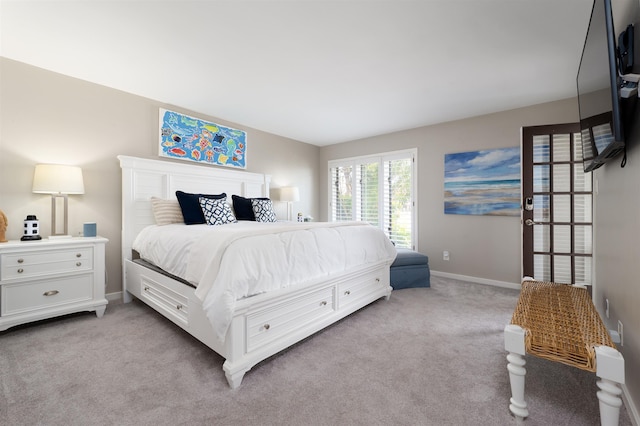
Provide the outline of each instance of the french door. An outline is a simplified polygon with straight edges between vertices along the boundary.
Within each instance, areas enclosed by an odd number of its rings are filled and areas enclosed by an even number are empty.
[[[537,280],[564,283],[592,283],[592,236],[593,232],[592,219],[592,208],[593,202],[591,173],[583,173],[582,150],[579,126],[575,123],[558,125],[524,127],[522,133],[522,190],[523,274]]]

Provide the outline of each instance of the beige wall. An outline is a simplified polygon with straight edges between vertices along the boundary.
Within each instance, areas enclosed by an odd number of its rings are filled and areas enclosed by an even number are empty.
[[[49,196],[31,193],[34,167],[36,163],[59,163],[82,166],[85,188],[85,195],[69,196],[69,233],[78,236],[84,222],[97,221],[98,233],[111,241],[107,246],[107,293],[121,292],[121,181],[119,164],[116,157],[120,154],[152,158],[157,157],[158,126],[158,107],[173,109],[247,131],[247,171],[272,174],[272,188],[293,185],[300,186],[301,201],[294,204],[293,209],[317,217],[318,147],[252,129],[155,101],[47,71],[0,57],[0,209],[6,213],[9,221],[8,239],[19,239],[22,235],[22,224],[27,214],[36,214],[40,221],[41,233],[45,238],[50,234],[51,206]],[[287,214],[282,203],[275,203],[279,213]]]
[[[521,238],[519,217],[444,215],[444,154],[507,147],[518,147],[520,143],[520,129],[524,126],[573,122],[577,121],[577,107],[575,99],[556,102],[441,124],[325,147],[320,150],[320,217],[326,220],[328,198],[326,161],[334,159],[345,158],[359,155],[418,147],[418,251],[428,255],[432,270],[510,283],[518,283],[521,276]],[[442,261],[442,253],[445,249],[450,252],[450,261]]]
[[[624,329],[624,345],[620,348],[625,360],[625,367],[627,387],[637,409],[640,409],[640,215],[640,124],[640,108],[637,108],[634,119],[635,125],[633,133],[627,135],[627,163],[624,168],[620,168],[620,156],[595,171],[596,189],[594,218],[596,223],[594,236],[596,284],[593,299],[609,329],[617,330],[617,320],[623,321]],[[604,298],[609,298],[610,308],[610,318],[604,315]]]

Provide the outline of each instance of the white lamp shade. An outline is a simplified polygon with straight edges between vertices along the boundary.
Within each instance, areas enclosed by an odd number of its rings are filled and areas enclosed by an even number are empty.
[[[80,167],[64,165],[42,164],[38,164],[35,169],[32,189],[32,193],[60,194],[84,194],[84,187],[82,174],[82,170]]]
[[[282,187],[280,193],[280,200],[283,201],[291,202],[295,202],[299,201],[299,188],[297,187]]]

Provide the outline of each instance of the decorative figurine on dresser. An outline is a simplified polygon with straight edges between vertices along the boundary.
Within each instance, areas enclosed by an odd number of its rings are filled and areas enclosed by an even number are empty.
[[[21,241],[27,241],[40,240],[42,239],[39,233],[39,221],[35,215],[27,215],[26,220],[25,218],[24,223],[23,236],[21,237]]]
[[[99,236],[56,239],[9,240],[0,244],[0,331],[21,324],[72,313],[86,311],[95,311],[97,317],[102,317],[108,302],[105,297],[105,246],[108,240]],[[6,215],[0,211],[0,241],[4,240],[7,226]],[[30,236],[38,235],[38,230],[33,234],[33,223],[30,223]]]

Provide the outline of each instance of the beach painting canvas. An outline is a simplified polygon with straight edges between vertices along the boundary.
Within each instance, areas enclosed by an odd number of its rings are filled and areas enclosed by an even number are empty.
[[[512,216],[520,216],[520,151],[519,147],[445,154],[444,203],[445,214]]]

